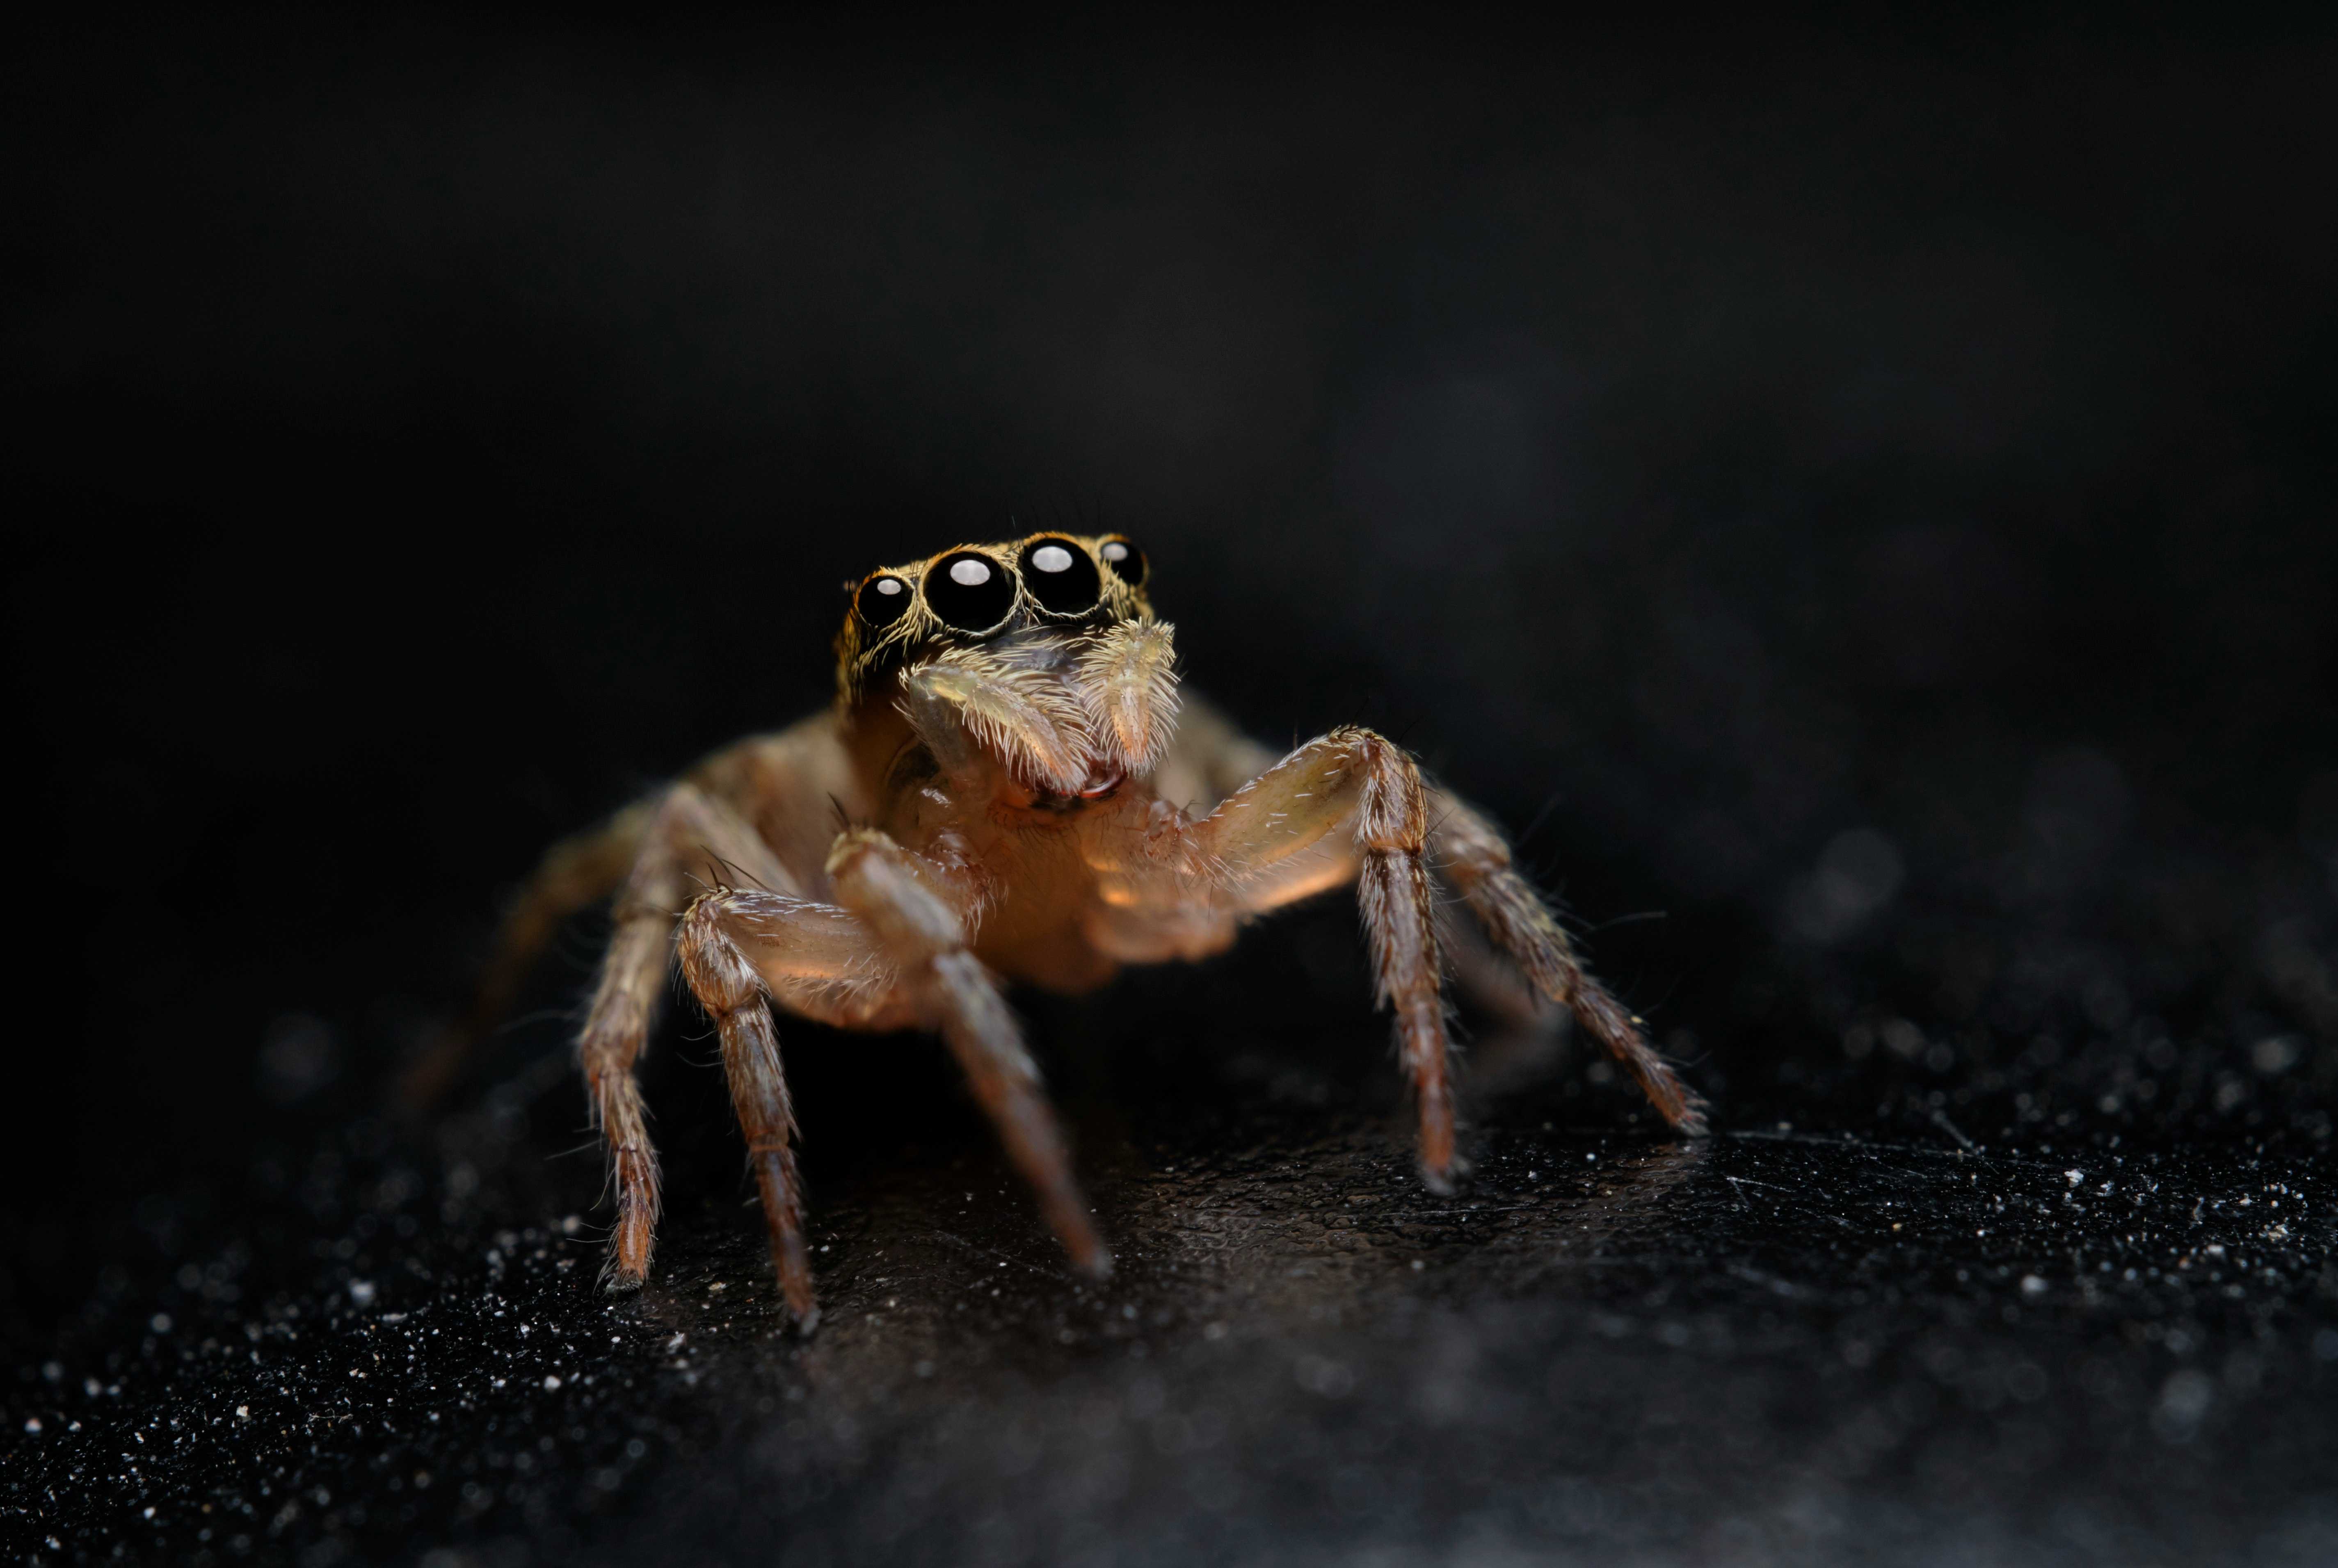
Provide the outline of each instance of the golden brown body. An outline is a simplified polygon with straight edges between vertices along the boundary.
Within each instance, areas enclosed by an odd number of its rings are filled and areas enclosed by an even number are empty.
[[[1700,1131],[1699,1105],[1640,1036],[1635,1018],[1586,975],[1490,824],[1424,782],[1408,754],[1370,730],[1342,728],[1277,758],[1177,690],[1171,629],[1150,613],[1142,553],[1118,536],[1037,535],[1008,544],[967,547],[864,580],[840,642],[839,704],[830,712],[725,749],[595,833],[555,848],[512,913],[471,1008],[408,1080],[422,1099],[442,1090],[566,915],[615,891],[615,932],[578,1047],[610,1159],[618,1212],[607,1278],[637,1286],[650,1267],[659,1184],[633,1071],[673,961],[721,1034],[727,1073],[756,1171],[782,1293],[807,1332],[818,1316],[802,1234],[790,1104],[772,1007],[854,1029],[929,1028],[943,1035],[1077,1266],[1098,1274],[1110,1268],[999,984],[1002,978],[1073,993],[1105,984],[1123,964],[1198,958],[1229,946],[1245,919],[1338,885],[1356,884],[1381,1001],[1395,1013],[1400,1056],[1419,1101],[1423,1179],[1442,1190],[1457,1173],[1442,980],[1449,950],[1484,993],[1518,1008],[1525,982],[1612,1053],[1675,1125]],[[1439,882],[1470,906],[1485,936],[1445,925]]]

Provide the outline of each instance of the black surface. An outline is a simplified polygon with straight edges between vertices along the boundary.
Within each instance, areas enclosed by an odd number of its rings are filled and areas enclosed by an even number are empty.
[[[21,886],[0,1258],[2,1534],[30,1557],[310,1562],[1456,1560],[2320,1563],[2338,1555],[2338,1289],[2330,1203],[2338,1074],[2338,702],[2333,702],[2332,39],[2290,20],[2132,18],[1892,32],[1839,24],[1505,32],[803,31],[716,12],[673,22],[107,11],[12,34],[3,61],[13,248],[6,385],[26,544],[10,579]],[[934,1044],[788,1030],[830,1319],[809,1347],[779,1334],[712,1051],[694,1018],[663,1034],[646,1068],[673,1205],[653,1289],[615,1304],[595,1294],[598,1176],[561,1045],[601,928],[581,922],[452,1122],[399,1122],[379,1086],[476,958],[500,893],[542,847],[727,738],[819,705],[846,584],[884,561],[1058,521],[1142,537],[1192,678],[1270,740],[1359,718],[1396,733],[1513,827],[1612,978],[1716,1104],[1716,1138],[1665,1144],[1626,1093],[1569,1058],[1500,1077],[1503,1044],[1476,1041],[1475,1181],[1453,1201],[1420,1192],[1349,909],[1304,910],[1203,969],[1144,973],[1083,1003],[1021,996],[1124,1270],[1102,1289],[1067,1281]]]
[[[598,1259],[588,1177],[477,1117],[429,1144],[321,1151],[258,1205],[250,1239],[198,1247],[104,1297],[82,1328],[115,1355],[63,1357],[16,1405],[43,1423],[11,1466],[19,1493],[54,1494],[42,1524],[76,1550],[406,1559],[445,1549],[485,1560],[1135,1561],[1343,1557],[1977,1562],[2327,1562],[2338,1544],[2330,1464],[2338,1356],[2328,1161],[2283,1148],[2001,1148],[1746,1130],[1688,1147],[1621,1131],[1612,1103],[1562,1122],[1498,1114],[1469,1141],[1478,1175],[1460,1200],[1420,1191],[1403,1128],[1380,1118],[1262,1102],[1222,1083],[1212,1112],[1164,1084],[1128,1137],[1092,1124],[1083,1150],[1122,1268],[1108,1287],[1076,1284],[969,1117],[910,1147],[869,1118],[815,1175],[824,1328],[808,1346],[781,1328],[753,1214],[737,1209],[728,1159],[695,1162],[650,1289],[614,1304],[585,1289]]]

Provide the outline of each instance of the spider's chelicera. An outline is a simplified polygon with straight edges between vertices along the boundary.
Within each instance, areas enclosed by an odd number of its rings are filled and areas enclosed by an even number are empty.
[[[634,1071],[673,963],[716,1025],[786,1304],[806,1332],[818,1321],[774,1009],[853,1029],[926,1028],[942,1035],[1076,1268],[1100,1277],[1111,1265],[1001,985],[1010,980],[1071,993],[1103,985],[1125,964],[1200,958],[1227,947],[1246,920],[1334,887],[1355,886],[1377,981],[1418,1105],[1421,1179],[1441,1192],[1457,1178],[1443,973],[1511,1016],[1561,1007],[1624,1067],[1674,1127],[1702,1132],[1702,1104],[1644,1039],[1637,1020],[1592,977],[1486,818],[1424,779],[1410,755],[1370,730],[1343,726],[1277,758],[1178,686],[1171,626],[1153,615],[1146,555],[1127,537],[1046,533],[1007,544],[968,545],[862,580],[838,639],[838,702],[787,730],[736,742],[597,829],[553,848],[510,912],[469,1010],[413,1069],[408,1089],[424,1101],[442,1092],[503,1012],[564,918],[614,893],[614,931],[577,1045],[610,1166],[617,1217],[604,1279],[614,1289],[639,1286],[651,1266],[660,1181]],[[1475,919],[1444,918],[1455,900]]]

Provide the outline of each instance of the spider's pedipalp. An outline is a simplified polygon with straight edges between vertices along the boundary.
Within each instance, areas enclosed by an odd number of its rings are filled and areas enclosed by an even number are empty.
[[[1079,696],[1050,671],[977,648],[948,651],[912,668],[903,675],[901,710],[945,770],[963,781],[977,765],[976,751],[990,755],[1024,781],[1064,793],[1076,793],[1089,775],[1093,743]]]
[[[1173,627],[1165,622],[1142,620],[1116,622],[1080,651],[1076,662],[1076,681],[1093,736],[1129,775],[1144,774],[1166,753],[1175,731],[1179,701]]]

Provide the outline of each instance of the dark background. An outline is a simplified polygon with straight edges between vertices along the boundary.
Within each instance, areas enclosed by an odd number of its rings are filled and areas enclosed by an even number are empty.
[[[1733,1128],[1910,1129],[2174,1147],[2263,1139],[2323,1161],[2338,1098],[2338,60],[2328,28],[2222,12],[1880,31],[1862,22],[1670,22],[1528,34],[1492,15],[1422,31],[1343,19],[1211,29],[916,18],[826,31],[712,9],[653,26],[618,15],[97,11],[12,34],[4,53],[16,856],[0,1315],[26,1355],[51,1343],[143,1222],[233,1204],[250,1159],[377,1109],[381,1075],[457,996],[503,893],[542,848],[725,740],[824,703],[842,583],[878,564],[1046,520],[1121,527],[1147,544],[1192,681],[1277,742],[1356,718],[1396,734],[1517,829],[1538,874]],[[1194,988],[1140,976],[1081,1019],[1147,1050],[1378,1081],[1382,1041],[1339,911],[1298,917]],[[811,1044],[806,1125],[879,1126]],[[573,1002],[594,936],[580,929],[536,1003]],[[560,1024],[511,1035],[508,1063],[558,1050]],[[565,1087],[534,1111],[560,1140],[583,1116]]]

